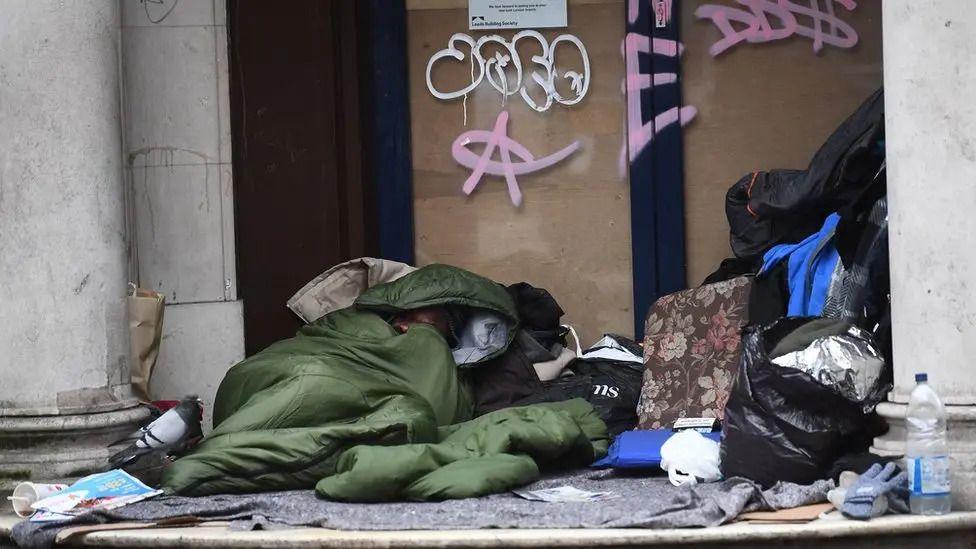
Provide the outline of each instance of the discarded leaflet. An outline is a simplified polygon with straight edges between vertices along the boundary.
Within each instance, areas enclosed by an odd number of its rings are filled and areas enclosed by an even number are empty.
[[[31,507],[37,511],[29,518],[33,522],[62,521],[98,509],[114,509],[161,494],[162,490],[153,489],[122,470],[115,470],[84,477],[62,491],[36,502]]]
[[[554,502],[562,503],[569,502],[593,502],[616,498],[618,496],[612,492],[591,492],[575,488],[571,486],[562,486],[554,488],[535,490],[513,490],[514,494],[525,499],[533,501]]]

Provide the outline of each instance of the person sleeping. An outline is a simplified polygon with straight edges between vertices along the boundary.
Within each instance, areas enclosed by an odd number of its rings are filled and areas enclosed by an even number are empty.
[[[162,486],[167,493],[191,496],[315,488],[322,497],[349,501],[470,497],[509,489],[538,477],[541,463],[586,465],[607,449],[606,426],[585,400],[502,410],[473,419],[474,408],[465,370],[484,364],[507,351],[518,327],[518,312],[512,299],[501,285],[467,271],[444,265],[431,265],[365,291],[351,306],[330,313],[301,328],[295,337],[275,344],[231,367],[220,384],[214,406],[214,430],[190,453],[171,464],[163,473]]]
[[[406,311],[395,315],[390,322],[393,327],[399,334],[405,334],[413,324],[425,324],[433,327],[446,339],[453,339],[447,308],[438,307],[427,307],[424,308]]]
[[[188,495],[307,488],[334,471],[340,452],[358,443],[392,444],[435,439],[437,427],[470,420],[473,414],[470,392],[459,371],[504,352],[514,335],[518,320],[515,304],[502,286],[472,273],[445,265],[430,265],[389,283],[374,286],[360,295],[352,306],[332,312],[300,329],[296,336],[274,344],[230,368],[218,388],[213,411],[214,429],[192,452],[173,463],[163,474],[163,486],[171,492]],[[464,316],[469,318],[473,330],[493,336],[479,344],[476,335],[453,335],[451,324]]]

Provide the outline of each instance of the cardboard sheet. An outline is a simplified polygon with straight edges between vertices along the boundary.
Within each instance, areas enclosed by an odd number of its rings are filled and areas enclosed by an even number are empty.
[[[810,522],[819,518],[822,513],[833,510],[834,506],[829,503],[820,503],[775,511],[765,511],[745,513],[739,516],[736,520],[758,523],[780,524],[787,523],[803,523]]]

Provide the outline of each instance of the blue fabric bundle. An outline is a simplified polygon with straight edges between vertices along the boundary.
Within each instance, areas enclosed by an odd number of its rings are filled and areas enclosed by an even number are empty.
[[[823,310],[833,273],[840,257],[833,239],[840,216],[836,212],[827,217],[821,229],[797,244],[783,244],[772,247],[764,256],[764,263],[759,273],[765,273],[785,259],[788,263],[788,284],[790,293],[787,314],[791,316],[820,316]]]
[[[669,429],[660,429],[656,430],[638,430],[624,432],[618,435],[610,447],[606,456],[591,465],[596,468],[604,468],[608,467],[624,469],[635,469],[656,468],[660,467],[661,459],[661,447],[675,432]],[[721,432],[702,433],[704,437],[720,442]]]

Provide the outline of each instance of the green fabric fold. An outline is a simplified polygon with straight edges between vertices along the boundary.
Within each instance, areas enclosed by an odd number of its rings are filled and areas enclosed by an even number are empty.
[[[474,497],[509,490],[537,479],[541,468],[586,466],[606,453],[608,441],[606,428],[589,403],[581,399],[499,410],[467,422],[440,429],[439,442],[390,446],[357,446],[343,453],[336,467],[336,474],[322,479],[316,486],[318,493],[331,499],[347,501],[436,500]]]

